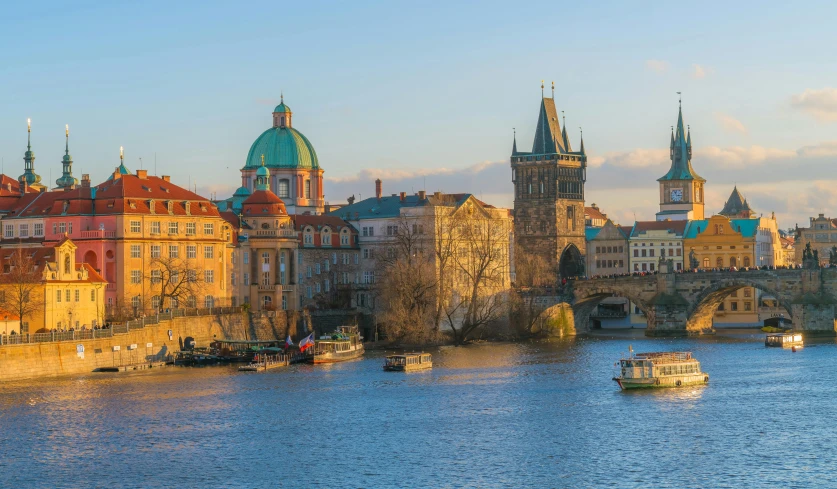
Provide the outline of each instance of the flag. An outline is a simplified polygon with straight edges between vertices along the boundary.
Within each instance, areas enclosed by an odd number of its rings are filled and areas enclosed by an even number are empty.
[[[299,342],[299,347],[301,352],[303,352],[308,348],[314,346],[314,334],[312,331],[312,333]]]
[[[292,340],[290,335],[288,335],[286,341],[286,347],[292,346],[293,344]]]

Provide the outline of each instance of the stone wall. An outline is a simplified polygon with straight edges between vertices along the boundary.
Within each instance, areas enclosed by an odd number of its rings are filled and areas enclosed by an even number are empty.
[[[245,315],[239,314],[216,316],[184,317],[161,321],[156,325],[151,325],[107,338],[88,340],[53,342],[0,346],[0,381],[6,381],[92,372],[98,368],[160,361],[180,350],[180,342],[194,339],[196,346],[208,346],[213,339],[241,339],[246,327]],[[84,355],[77,354],[77,345],[84,345]],[[173,335],[167,335],[170,329]]]

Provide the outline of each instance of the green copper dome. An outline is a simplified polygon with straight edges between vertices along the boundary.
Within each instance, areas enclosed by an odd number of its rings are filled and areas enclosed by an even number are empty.
[[[291,113],[291,111],[289,107],[282,102],[274,108],[274,113]]]
[[[261,166],[257,169],[256,174],[256,176],[269,177],[270,175],[269,171],[265,166]]]
[[[261,168],[261,156],[264,155],[265,166],[269,168],[288,168],[319,169],[317,156],[313,147],[306,137],[292,127],[272,127],[261,134],[252,145],[248,154],[245,169]]]

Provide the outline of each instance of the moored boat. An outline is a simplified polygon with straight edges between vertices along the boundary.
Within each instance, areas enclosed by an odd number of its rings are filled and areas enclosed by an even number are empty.
[[[357,326],[342,326],[339,330],[329,335],[324,335],[314,341],[314,352],[309,361],[314,364],[335,363],[355,359],[361,357],[364,353],[364,347],[362,343],[362,337],[359,335]]]
[[[641,388],[676,387],[707,384],[710,376],[700,370],[700,362],[693,358],[691,352],[652,352],[646,353],[631,354],[628,358],[622,358],[617,365],[621,368],[620,375],[613,378],[622,390]]]
[[[432,368],[432,359],[431,354],[422,352],[420,353],[407,353],[399,355],[391,355],[386,357],[383,367],[384,371],[412,371],[428,369]]]
[[[803,339],[801,333],[772,333],[766,335],[765,342],[765,346],[770,347],[798,348],[803,346]]]

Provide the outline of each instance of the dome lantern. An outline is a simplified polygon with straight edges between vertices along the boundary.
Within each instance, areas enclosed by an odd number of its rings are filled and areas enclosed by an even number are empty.
[[[273,128],[288,128],[292,127],[291,118],[292,120],[292,112],[288,106],[284,104],[283,93],[280,97],[280,104],[276,106],[273,112]]]

